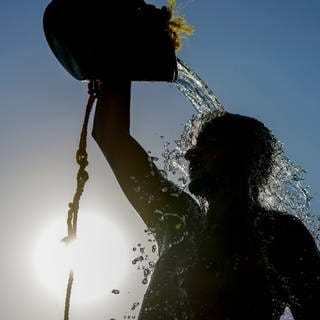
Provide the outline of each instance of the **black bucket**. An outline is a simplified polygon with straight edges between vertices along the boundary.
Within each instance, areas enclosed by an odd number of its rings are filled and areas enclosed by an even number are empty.
[[[45,35],[49,45],[58,60],[69,73],[78,80],[111,80],[118,79],[136,81],[163,81],[172,82],[177,78],[177,65],[174,44],[168,28],[168,22],[170,18],[170,13],[166,7],[159,9],[152,5],[148,5],[142,0],[108,0],[53,0],[47,7],[44,13],[43,22]]]

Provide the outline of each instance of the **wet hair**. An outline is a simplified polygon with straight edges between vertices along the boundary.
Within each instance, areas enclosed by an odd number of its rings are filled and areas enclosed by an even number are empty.
[[[253,118],[241,115],[224,112],[218,116],[214,115],[212,116],[208,115],[199,131],[198,140],[204,137],[219,136],[230,152],[229,154],[233,155],[232,159],[236,159],[240,167],[247,170],[245,173],[248,179],[249,191],[252,200],[257,201],[260,189],[267,184],[268,180],[273,168],[274,158],[277,148],[277,140],[266,126],[261,122]],[[236,155],[242,155],[239,157]]]

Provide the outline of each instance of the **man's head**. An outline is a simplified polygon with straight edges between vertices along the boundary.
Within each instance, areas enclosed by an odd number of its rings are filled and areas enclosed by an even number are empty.
[[[269,130],[264,125],[256,119],[240,115],[228,113],[224,113],[222,116],[215,117],[205,122],[202,127],[198,136],[196,146],[186,153],[186,159],[190,162],[189,166],[190,180],[189,190],[196,195],[207,197],[212,193],[222,187],[232,188],[241,185],[249,187],[248,192],[252,198],[256,199],[258,195],[258,190],[267,180],[272,168],[272,161],[275,148],[276,140]]]

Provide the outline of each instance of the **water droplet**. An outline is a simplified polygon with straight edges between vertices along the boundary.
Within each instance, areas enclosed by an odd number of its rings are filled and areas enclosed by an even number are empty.
[[[115,289],[114,288],[111,292],[114,294],[118,294],[121,292],[119,290]]]
[[[132,312],[134,310],[139,306],[139,302],[134,302],[131,308]]]
[[[171,193],[170,196],[177,197],[179,197],[179,194],[177,193]]]
[[[138,257],[133,260],[132,259],[132,264],[137,264],[135,263],[140,262],[144,260],[143,256],[139,256],[141,257]]]
[[[144,276],[146,277],[151,273],[149,269],[147,267],[144,271]]]

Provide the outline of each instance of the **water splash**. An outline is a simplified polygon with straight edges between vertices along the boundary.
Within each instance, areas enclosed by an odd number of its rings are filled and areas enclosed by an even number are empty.
[[[153,232],[148,229],[144,231],[148,238],[148,242],[143,246],[140,242],[132,249],[135,256],[131,263],[136,266],[139,271],[142,275],[141,283],[144,285],[148,284],[154,270],[158,256],[157,249],[156,241],[153,235]]]
[[[195,145],[197,136],[201,125],[204,121],[205,116],[210,113],[217,116],[225,111],[222,105],[214,94],[199,76],[186,64],[182,60],[178,58],[178,77],[175,83],[179,91],[181,91],[187,98],[191,102],[197,113],[193,115],[191,119],[185,124],[183,132],[179,140],[174,141],[176,145],[174,149],[171,149],[170,143],[165,143],[162,155],[164,163],[164,173],[171,178],[187,192],[188,192],[187,187],[189,183],[188,168],[187,162],[184,158],[185,152],[191,147]]]
[[[178,184],[182,188],[188,193],[187,187],[189,183],[188,168],[188,164],[184,157],[185,152],[191,147],[195,145],[197,136],[201,126],[210,113],[214,117],[222,114],[225,110],[213,92],[208,87],[202,79],[186,64],[180,59],[178,59],[178,78],[175,84],[179,91],[183,93],[191,103],[197,112],[192,117],[185,125],[183,132],[180,138],[176,141],[173,149],[169,143],[164,143],[164,151],[162,155],[164,160],[164,172]],[[303,176],[306,172],[302,167],[295,164],[285,155],[282,142],[278,141],[274,161],[274,167],[268,183],[260,192],[259,198],[261,205],[271,210],[276,210],[286,212],[298,217],[307,227],[314,237],[320,248],[320,226],[319,219],[311,213],[310,204],[312,197],[310,193],[309,187],[305,185]],[[198,200],[205,210],[206,204],[202,199]]]
[[[209,113],[214,117],[220,115],[225,111],[222,105],[214,94],[197,74],[187,65],[182,60],[178,59],[178,77],[176,84],[178,90],[182,92],[192,104],[197,112],[185,125],[181,138],[175,141],[175,146],[172,150],[169,143],[164,143],[164,151],[162,155],[164,160],[164,171],[167,176],[171,176],[176,183],[188,193],[187,187],[189,183],[188,168],[188,164],[184,157],[185,152],[190,148],[196,144],[196,139],[201,126]],[[286,212],[298,217],[306,226],[312,234],[317,243],[320,248],[320,220],[310,212],[310,202],[312,198],[309,188],[303,183],[305,171],[302,167],[295,164],[285,155],[282,142],[277,141],[276,151],[274,161],[274,167],[267,185],[260,191],[259,198],[261,205],[271,210],[276,210]],[[293,318],[288,307],[281,318],[283,320],[292,320]],[[197,199],[205,212],[207,206],[206,201],[202,199]]]

